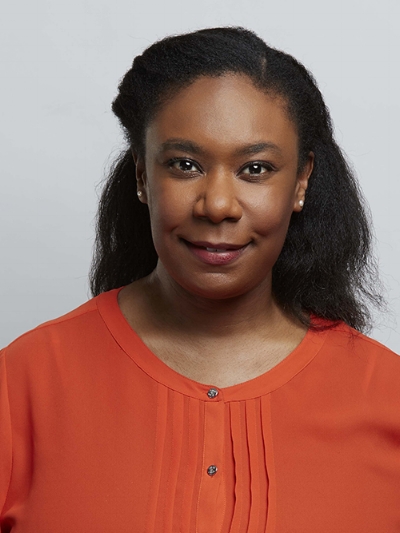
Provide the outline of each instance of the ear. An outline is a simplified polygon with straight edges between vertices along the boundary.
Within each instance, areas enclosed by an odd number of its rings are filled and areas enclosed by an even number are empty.
[[[302,209],[306,200],[305,198],[308,185],[309,179],[312,173],[314,166],[314,154],[315,153],[311,152],[308,154],[308,158],[305,164],[301,170],[298,174],[297,179],[295,197],[295,201],[293,209],[294,212],[300,212]]]
[[[136,170],[136,174],[137,192],[139,200],[143,203],[147,203],[147,187],[145,167],[145,163],[143,158],[132,152],[132,156],[134,161]]]

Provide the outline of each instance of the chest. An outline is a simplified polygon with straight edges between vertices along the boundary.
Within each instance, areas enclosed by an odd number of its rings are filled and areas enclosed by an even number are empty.
[[[261,338],[222,339],[200,339],[180,337],[176,338],[169,338],[165,335],[161,337],[149,336],[144,339],[147,346],[162,362],[180,374],[199,383],[208,384],[212,383],[221,388],[228,387],[251,380],[267,372],[284,360],[296,347],[300,340],[287,338],[279,341],[272,341]]]
[[[245,400],[238,389],[236,399],[228,399],[228,392],[215,387],[212,395],[208,387],[188,383],[184,392],[156,381],[123,359],[123,365],[91,380],[89,376],[50,397],[30,400],[29,422],[19,424],[13,439],[15,451],[12,481],[3,519],[13,525],[12,533],[63,532],[68,522],[76,533],[91,531],[149,532],[284,533],[309,531],[368,533],[399,531],[400,467],[398,460],[399,427],[387,420],[384,425],[369,414],[356,398],[341,398],[340,390],[333,391],[315,384],[312,389],[294,379],[281,389],[252,397],[251,386],[247,385]]]

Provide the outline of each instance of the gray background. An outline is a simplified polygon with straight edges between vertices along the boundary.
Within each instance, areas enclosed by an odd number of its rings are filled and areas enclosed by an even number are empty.
[[[94,219],[100,183],[108,166],[121,147],[122,137],[109,107],[119,82],[134,57],[155,40],[170,34],[221,25],[242,25],[254,30],[270,44],[294,55],[314,73],[332,114],[337,140],[353,163],[372,211],[377,239],[376,250],[391,312],[379,315],[372,336],[400,353],[400,226],[398,215],[400,188],[399,154],[400,150],[400,76],[399,72],[400,34],[398,28],[400,9],[398,0],[340,0],[325,2],[321,0],[208,0],[193,3],[179,0],[138,2],[122,0],[21,1],[4,4],[0,23],[1,109],[0,147],[2,168],[0,206],[0,318],[0,346],[4,346],[20,334],[42,322],[65,313],[87,300],[89,296],[87,277],[94,234]]]

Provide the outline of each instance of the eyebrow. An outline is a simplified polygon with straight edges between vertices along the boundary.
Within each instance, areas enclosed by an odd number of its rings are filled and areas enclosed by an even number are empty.
[[[179,150],[197,155],[205,155],[206,150],[196,143],[191,141],[179,138],[172,138],[162,143],[159,152],[161,153],[172,149]],[[249,144],[239,148],[234,151],[234,155],[238,156],[245,155],[252,155],[269,150],[281,154],[281,149],[275,144],[271,142],[260,142],[255,144]]]

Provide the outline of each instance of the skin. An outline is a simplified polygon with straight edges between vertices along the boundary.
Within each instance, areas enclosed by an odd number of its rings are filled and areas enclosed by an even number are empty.
[[[142,158],[135,155],[137,187],[142,201],[149,207],[154,242],[159,258],[157,267],[151,275],[128,286],[119,293],[119,304],[124,316],[149,348],[166,364],[180,373],[199,382],[226,387],[257,377],[279,363],[300,343],[306,333],[305,328],[283,312],[272,297],[272,268],[282,248],[292,213],[301,210],[300,200],[304,201],[309,177],[313,167],[312,152],[302,170],[298,172],[298,138],[295,126],[288,116],[283,98],[261,92],[246,76],[231,74],[216,78],[202,77],[178,93],[164,105],[146,130],[146,156]],[[240,257],[227,265],[210,265],[199,260],[187,244],[200,241],[247,245]]]

